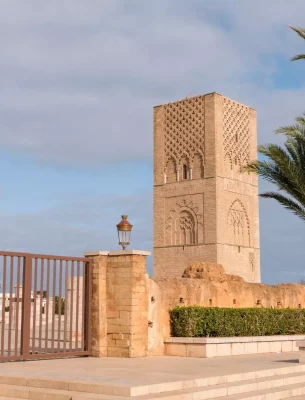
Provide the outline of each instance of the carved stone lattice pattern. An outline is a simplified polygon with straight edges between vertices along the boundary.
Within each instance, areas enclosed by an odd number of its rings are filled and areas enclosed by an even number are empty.
[[[167,226],[166,228],[169,234],[167,244],[171,245],[175,245],[196,244],[198,241],[198,229],[202,229],[202,215],[198,211],[198,207],[194,206],[192,201],[188,201],[185,199],[181,199],[183,200],[176,204],[176,208],[170,210],[170,216],[167,220]]]
[[[181,157],[186,156],[191,166],[194,156],[199,153],[203,161],[204,152],[204,96],[199,96],[190,99],[186,99],[175,103],[171,103],[164,106],[165,118],[165,156],[166,166],[170,159],[174,159],[177,167],[180,163]]]
[[[180,214],[178,223],[176,229],[177,243],[175,244],[193,244],[195,243],[196,231],[194,218],[191,213],[185,210],[181,213]]]
[[[244,224],[244,215],[243,210],[239,210],[231,209],[229,215],[229,222],[231,226],[232,224],[235,233],[238,234],[242,233],[243,232]]]
[[[235,102],[229,99],[225,98],[223,100],[223,135],[224,157],[230,159],[231,165],[235,164],[241,167],[250,161],[250,142],[249,119],[249,107]]]
[[[193,229],[193,220],[190,215],[185,213],[187,215],[184,215],[180,216],[180,220],[179,221],[180,225],[180,229],[183,230],[189,230]]]
[[[238,199],[234,201],[229,210],[227,220],[229,237],[228,238],[230,244],[238,245],[249,246],[250,242],[250,234],[249,219],[246,211],[244,206],[241,201]]]

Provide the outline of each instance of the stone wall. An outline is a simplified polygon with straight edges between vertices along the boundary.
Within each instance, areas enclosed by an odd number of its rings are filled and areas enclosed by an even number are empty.
[[[92,259],[92,270],[93,274],[92,287],[92,355],[96,357],[143,357],[147,355],[148,341],[148,277],[146,273],[146,256],[151,253],[135,250],[126,250],[109,252],[101,251],[84,253],[86,257]]]
[[[92,355],[96,357],[139,357],[165,355],[164,343],[170,336],[170,328],[169,311],[176,306],[234,307],[299,308],[305,308],[305,286],[297,284],[281,284],[274,286],[245,282],[242,277],[226,274],[222,265],[206,262],[193,264],[185,270],[182,278],[149,278],[146,272],[146,256],[151,253],[135,250],[115,252],[92,252],[84,254],[89,258],[93,258],[92,271],[93,275],[92,288]]]
[[[232,275],[227,275],[221,265],[208,263],[200,263],[194,265],[186,271],[184,278],[151,278],[149,281],[149,311],[148,318],[150,322],[148,341],[148,353],[151,355],[160,355],[164,354],[164,340],[170,336],[169,310],[177,306],[184,306],[195,305],[200,306],[233,307],[242,308],[240,307],[291,308],[305,308],[305,286],[297,284],[281,284],[273,286],[262,284],[245,282],[242,278]]]

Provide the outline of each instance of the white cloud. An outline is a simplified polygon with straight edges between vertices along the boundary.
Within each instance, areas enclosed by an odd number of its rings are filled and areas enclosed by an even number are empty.
[[[70,164],[98,162],[103,163],[127,153],[130,158],[151,157],[152,145],[152,109],[154,105],[184,97],[190,93],[195,94],[217,91],[255,106],[258,110],[260,141],[278,126],[280,116],[287,116],[286,124],[299,112],[302,96],[298,90],[278,90],[270,85],[270,78],[278,66],[273,57],[281,55],[288,58],[301,50],[302,42],[285,26],[289,23],[298,25],[305,10],[304,1],[295,1],[293,7],[289,2],[276,0],[262,1],[238,0],[231,2],[218,0],[208,1],[183,1],[165,0],[154,2],[77,0],[64,2],[57,0],[42,6],[40,1],[7,0],[2,3],[0,19],[0,82],[2,89],[0,96],[0,113],[1,119],[0,144],[13,150],[29,152],[33,156],[52,163]],[[259,83],[253,83],[253,77],[258,75]]]

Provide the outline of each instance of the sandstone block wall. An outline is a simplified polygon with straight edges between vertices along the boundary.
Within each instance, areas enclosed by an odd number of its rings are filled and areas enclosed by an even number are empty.
[[[146,272],[146,266],[145,257],[138,255],[132,255],[128,256],[116,255],[111,256],[111,252],[108,260],[107,273],[107,355],[114,357],[142,357],[147,355],[148,333],[148,292]]]
[[[169,311],[176,306],[186,306],[191,305],[225,307],[278,307],[305,308],[305,286],[296,284],[282,284],[274,286],[246,282],[239,276],[226,274],[224,269],[221,265],[214,263],[195,263],[184,271],[182,278],[153,278],[149,279],[146,273],[146,257],[150,252],[132,251],[86,253],[85,256],[93,259],[92,268],[92,355],[96,357],[138,357],[158,355],[164,355],[164,341],[170,337],[170,328]]]
[[[93,252],[85,253],[85,256],[93,260],[92,300],[92,355],[96,357],[142,357],[147,355],[148,341],[148,278],[146,272],[146,256],[151,253],[131,250],[112,252]]]
[[[149,328],[148,345],[148,355],[160,355],[164,354],[164,340],[170,336],[170,330],[169,311],[176,306],[184,306],[195,305],[199,306],[232,307],[240,308],[244,307],[285,308],[305,308],[305,286],[297,284],[281,284],[273,286],[263,284],[246,282],[241,278],[237,276],[225,274],[223,267],[216,264],[208,264],[201,263],[194,266],[191,270],[187,271],[185,276],[191,276],[187,278],[151,278],[149,281],[149,313],[148,318],[154,324]]]

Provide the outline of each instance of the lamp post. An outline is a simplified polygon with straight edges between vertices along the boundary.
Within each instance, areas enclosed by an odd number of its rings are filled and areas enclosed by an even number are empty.
[[[122,219],[120,223],[116,225],[117,227],[119,243],[121,245],[123,250],[125,250],[128,244],[129,246],[130,242],[130,238],[131,234],[132,226],[127,220],[128,215],[122,215]]]

